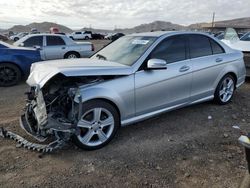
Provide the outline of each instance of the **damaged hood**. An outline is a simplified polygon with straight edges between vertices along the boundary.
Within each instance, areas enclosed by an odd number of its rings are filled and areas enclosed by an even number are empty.
[[[109,61],[99,60],[93,59],[83,58],[81,59],[75,59],[59,60],[45,61],[32,64],[30,71],[30,74],[26,82],[31,86],[35,86],[39,85],[40,89],[44,86],[47,81],[57,74],[60,73],[68,77],[81,76],[91,76],[114,75],[129,75],[133,73],[132,67],[117,63]]]

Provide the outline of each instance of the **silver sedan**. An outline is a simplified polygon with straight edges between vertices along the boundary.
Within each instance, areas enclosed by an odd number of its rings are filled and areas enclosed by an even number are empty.
[[[232,49],[216,39],[204,33],[188,32],[153,32],[129,35],[121,38],[99,51],[89,59],[81,59],[54,61],[33,64],[27,83],[32,86],[27,107],[29,113],[25,113],[22,123],[31,125],[28,132],[45,137],[52,133],[59,132],[68,133],[67,138],[73,137],[75,144],[84,149],[91,150],[101,148],[113,138],[119,127],[134,123],[171,110],[206,101],[213,100],[222,105],[229,103],[233,96],[235,89],[244,83],[246,72],[242,52]],[[32,122],[26,121],[32,118]]]

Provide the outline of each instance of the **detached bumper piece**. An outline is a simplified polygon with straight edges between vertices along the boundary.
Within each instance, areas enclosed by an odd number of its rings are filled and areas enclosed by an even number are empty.
[[[45,145],[46,144],[39,144],[31,142],[27,140],[19,135],[12,132],[4,129],[5,128],[0,127],[0,137],[11,139],[15,141],[23,147],[28,149],[31,150],[40,152],[45,153],[50,153],[56,150],[61,148],[65,145],[65,141],[58,138],[58,139],[50,143]]]

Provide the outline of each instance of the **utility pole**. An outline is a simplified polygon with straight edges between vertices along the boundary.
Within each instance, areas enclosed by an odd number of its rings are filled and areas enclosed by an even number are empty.
[[[214,25],[215,16],[215,12],[213,12],[212,21],[212,28],[211,33],[213,31]]]

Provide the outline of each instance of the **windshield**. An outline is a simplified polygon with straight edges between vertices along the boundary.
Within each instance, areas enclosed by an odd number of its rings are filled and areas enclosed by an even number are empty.
[[[140,58],[143,54],[152,44],[156,39],[156,37],[150,37],[130,36],[126,36],[120,38],[102,49],[91,57],[91,59],[99,59],[116,62],[122,64],[130,66],[134,64],[138,58]]]
[[[237,33],[235,29],[233,28],[227,28],[225,33],[224,38],[226,40],[232,41],[236,41],[239,40],[238,34]]]

